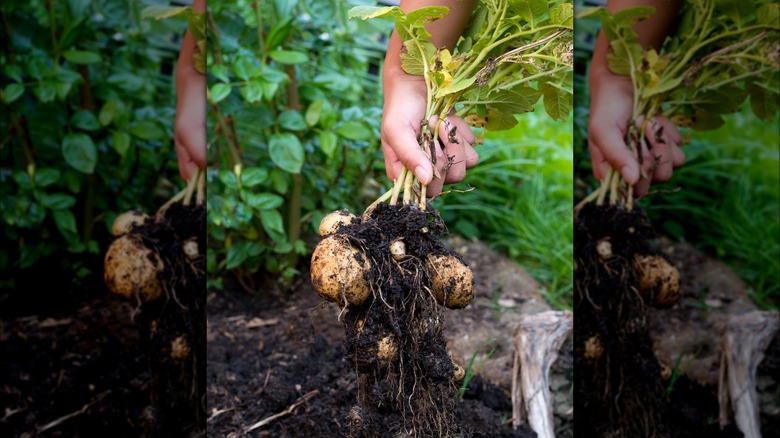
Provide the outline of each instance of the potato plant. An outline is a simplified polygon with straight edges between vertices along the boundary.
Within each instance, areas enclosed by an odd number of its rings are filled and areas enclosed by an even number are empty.
[[[378,182],[380,155],[369,150],[370,140],[379,134],[378,65],[382,56],[383,44],[378,38],[388,29],[385,23],[350,22],[346,15],[349,3],[330,0],[307,1],[277,0],[259,3],[242,1],[209,1],[209,8],[213,15],[214,31],[210,32],[208,64],[209,86],[210,159],[213,164],[208,174],[208,196],[210,249],[208,257],[209,282],[219,287],[227,273],[249,291],[282,283],[289,284],[300,271],[299,259],[312,251],[305,240],[316,232],[321,218],[331,211],[346,207],[354,209],[376,197],[381,187]]]
[[[454,414],[455,402],[454,380],[462,378],[461,367],[451,361],[443,334],[443,307],[458,309],[468,306],[474,295],[474,280],[470,269],[458,254],[445,248],[440,239],[445,229],[437,211],[429,204],[425,185],[421,185],[412,172],[404,169],[394,185],[357,217],[338,211],[325,218],[319,227],[324,237],[313,253],[311,270],[312,282],[320,296],[341,306],[346,335],[345,346],[348,362],[358,373],[360,381],[359,400],[348,417],[351,435],[371,435],[377,432],[378,406],[388,403],[402,416],[398,426],[416,436],[444,436],[461,432]],[[462,37],[453,51],[431,45],[425,26],[447,14],[447,7],[426,7],[405,14],[399,7],[358,6],[349,11],[352,18],[392,18],[404,45],[402,65],[407,74],[424,76],[429,95],[418,146],[435,158],[433,148],[442,147],[438,137],[439,125],[452,110],[476,126],[488,131],[508,129],[517,124],[516,115],[533,110],[533,105],[543,96],[545,109],[552,118],[566,119],[571,106],[572,4],[567,2],[525,1],[486,1],[478,4]],[[436,115],[437,125],[428,126]]]
[[[201,435],[205,433],[205,402],[201,395],[205,390],[202,384],[205,371],[205,328],[206,248],[205,170],[196,169],[184,189],[164,203],[152,217],[139,210],[131,210],[116,217],[111,230],[115,238],[104,258],[104,279],[109,291],[131,301],[135,307],[134,314],[149,361],[150,395],[143,421],[144,435],[158,436],[182,433]],[[187,17],[189,31],[196,43],[195,68],[204,74],[207,13],[199,13],[191,7],[150,6],[141,13],[142,18],[161,20],[180,17]]]
[[[175,157],[171,148],[174,102],[170,76],[179,46],[173,37],[182,27],[172,22],[150,22],[141,20],[139,3],[79,0],[51,2],[35,0],[27,2],[3,2],[0,57],[0,143],[0,194],[2,229],[0,236],[0,290],[35,289],[37,298],[47,289],[36,287],[43,269],[66,284],[87,288],[101,283],[102,250],[110,241],[110,228],[117,213],[133,208],[149,208],[169,197],[176,177]]]
[[[670,415],[663,390],[662,374],[648,335],[649,307],[667,308],[676,304],[680,297],[680,277],[678,271],[651,243],[656,234],[643,211],[636,205],[632,186],[626,184],[618,170],[611,169],[598,188],[575,208],[575,311],[578,315],[575,342],[578,395],[587,422],[583,430],[595,430],[605,424],[615,433],[628,436],[661,436],[675,433],[667,428],[665,418]],[[607,64],[613,73],[630,77],[634,92],[633,109],[628,121],[625,145],[642,166],[642,150],[649,147],[647,135],[663,140],[663,132],[657,129],[648,133],[651,119],[658,115],[666,115],[682,129],[702,130],[719,128],[723,123],[722,115],[737,111],[749,96],[751,109],[760,119],[772,119],[777,111],[780,58],[780,11],[777,3],[762,1],[755,2],[697,0],[684,2],[675,29],[658,49],[642,49],[632,25],[656,12],[650,7],[630,8],[613,13],[602,7],[585,10],[580,17],[598,17],[610,45]]]

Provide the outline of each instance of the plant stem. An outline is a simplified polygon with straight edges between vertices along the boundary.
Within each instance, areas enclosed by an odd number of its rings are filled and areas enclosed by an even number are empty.
[[[56,34],[56,21],[54,11],[54,7],[55,0],[48,0],[49,17],[51,29],[52,47],[54,54],[53,62],[56,67],[59,63],[60,50]]]
[[[25,132],[23,131],[18,118],[11,109],[10,105],[6,104],[7,110],[7,114],[9,114],[13,128],[17,135],[22,146],[22,148],[26,162],[26,169],[32,183],[34,184],[34,178],[36,165],[32,149],[28,143]],[[3,90],[0,89],[0,100],[4,100],[3,94]]]
[[[92,239],[94,224],[94,210],[95,188],[95,178],[94,174],[89,174],[87,178],[88,182],[87,191],[84,207],[84,221],[82,239],[82,241],[86,246]]]
[[[598,189],[599,194],[597,200],[597,205],[603,205],[607,193],[607,189],[610,185],[611,180],[613,177],[615,170],[610,167],[606,176],[602,181],[599,190]]]
[[[197,188],[196,205],[203,205],[205,200],[206,182],[206,170],[201,171],[197,182]]]
[[[614,170],[614,173],[610,187],[610,205],[614,205],[617,204],[618,200],[620,182],[622,181],[622,175],[618,172]]]
[[[404,183],[404,189],[403,204],[406,205],[412,203],[413,192],[412,188],[415,178],[413,171],[407,171],[406,177]]]
[[[391,198],[394,188],[387,191],[381,196],[371,204],[367,207],[362,216],[365,218],[371,215],[371,214],[376,207],[378,205],[382,202],[384,202]]]
[[[258,36],[258,57],[260,60],[260,64],[261,68],[265,64],[266,52],[265,43],[263,35],[263,19],[261,11],[261,0],[256,0],[254,3],[256,16]]]
[[[238,151],[238,146],[235,137],[232,133],[218,105],[212,103],[211,105],[221,131],[223,137],[228,147],[230,157],[233,164],[233,170],[237,179],[237,185],[240,190],[241,184],[241,177],[242,163]]]
[[[390,205],[396,205],[400,194],[400,190],[402,185],[406,178],[406,174],[409,172],[405,166],[403,168],[397,179],[395,180],[393,189],[392,190],[392,195]]]
[[[201,172],[200,168],[196,167],[193,173],[187,183],[186,188],[184,192],[184,196],[183,205],[188,206],[191,202],[192,196],[195,190],[195,188],[200,177]]]
[[[300,238],[301,218],[301,209],[302,187],[303,184],[300,172],[293,175],[293,190],[289,201],[288,220],[288,241],[292,246]],[[297,254],[294,250],[289,252],[288,257],[288,262],[290,266],[295,266],[297,262]]]

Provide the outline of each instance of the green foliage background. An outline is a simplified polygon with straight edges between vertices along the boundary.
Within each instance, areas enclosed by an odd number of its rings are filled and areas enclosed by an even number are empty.
[[[676,171],[670,182],[653,185],[654,194],[639,202],[656,225],[659,232],[675,239],[688,242],[728,265],[744,280],[754,301],[761,307],[777,309],[780,305],[780,185],[780,127],[777,114],[773,120],[762,121],[751,112],[750,102],[746,101],[736,113],[724,116],[725,124],[715,131],[683,132],[692,136],[691,144],[683,147],[687,162]],[[575,203],[598,185],[592,176],[587,144],[587,122],[589,99],[587,81],[588,67],[599,25],[597,19],[578,19],[575,31],[575,136],[578,140],[575,148]],[[575,12],[581,9],[585,2],[576,1]]]
[[[0,288],[16,288],[25,279],[79,283],[86,279],[102,283],[102,254],[110,241],[109,229],[116,215],[134,207],[153,212],[180,184],[172,142],[175,101],[175,89],[172,75],[186,22],[171,20],[158,22],[140,19],[140,11],[153,1],[120,2],[105,0],[51,1],[35,0],[28,2],[3,2],[0,89],[2,93],[2,116],[0,120],[0,200],[2,207],[2,230],[0,240]]]
[[[378,142],[381,119],[380,69],[392,23],[385,20],[347,20],[346,11],[359,2],[324,0],[305,2],[277,0],[262,3],[259,12],[265,33],[257,33],[258,14],[249,1],[228,2],[212,1],[208,3],[221,34],[218,42],[222,56],[213,52],[209,61],[210,113],[213,163],[209,172],[209,268],[212,286],[223,287],[226,271],[232,272],[247,289],[256,289],[261,278],[280,278],[291,282],[301,270],[301,257],[309,253],[320,217],[341,207],[359,213],[389,187]],[[530,268],[557,306],[566,307],[571,299],[572,123],[553,121],[538,104],[535,112],[519,116],[520,123],[513,130],[490,136],[479,150],[481,162],[456,189],[476,188],[469,193],[450,193],[434,201],[452,232],[480,239]],[[241,163],[241,183],[236,178],[235,163]],[[231,151],[231,138],[236,139],[235,154]],[[293,104],[297,93],[300,109]]]

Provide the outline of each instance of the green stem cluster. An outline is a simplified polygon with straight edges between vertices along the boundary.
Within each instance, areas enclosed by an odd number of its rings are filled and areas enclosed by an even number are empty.
[[[625,137],[626,145],[637,160],[640,166],[640,179],[652,177],[642,169],[642,146],[646,141],[647,126],[651,119],[659,114],[669,116],[677,113],[685,107],[704,102],[701,96],[706,92],[716,90],[751,78],[760,76],[776,66],[750,53],[771,29],[765,25],[752,25],[737,29],[714,33],[709,25],[715,5],[711,1],[706,10],[704,20],[700,20],[689,34],[689,39],[680,42],[679,47],[690,47],[683,53],[673,53],[664,55],[671,56],[669,63],[658,75],[658,80],[654,83],[669,83],[682,76],[682,79],[678,85],[657,94],[640,79],[642,60],[633,57],[625,39],[618,39],[612,44],[623,44],[622,51],[628,54],[627,59],[634,93],[632,116],[628,123],[628,132]],[[577,208],[585,203],[595,201],[598,206],[607,202],[611,205],[622,204],[630,211],[634,203],[633,186],[626,183],[618,170],[611,168],[596,191],[585,199]],[[762,66],[760,68],[748,69],[743,73],[730,75],[725,79],[718,79],[723,76],[717,68],[741,60],[750,60]],[[690,61],[709,46],[725,38],[746,35],[757,33],[711,52],[695,62]],[[688,96],[667,101],[668,97],[679,88],[695,81],[703,84]],[[644,119],[641,126],[637,127],[636,120]]]

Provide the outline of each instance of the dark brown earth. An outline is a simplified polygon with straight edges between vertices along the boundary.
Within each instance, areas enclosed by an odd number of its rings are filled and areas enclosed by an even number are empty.
[[[0,436],[30,437],[39,435],[68,437],[91,436],[138,437],[142,431],[142,412],[149,403],[149,383],[148,362],[139,340],[138,328],[131,318],[134,309],[127,303],[109,296],[106,290],[97,290],[85,297],[82,290],[78,295],[64,291],[56,309],[44,307],[33,314],[19,315],[12,307],[4,306],[0,328],[0,405],[3,409],[0,419]],[[26,307],[19,301],[7,300],[17,308]]]
[[[348,416],[358,400],[358,374],[351,370],[343,351],[344,325],[337,320],[342,308],[334,304],[322,302],[308,282],[308,272],[303,272],[301,277],[290,289],[278,292],[260,291],[252,296],[239,291],[239,287],[228,287],[226,291],[212,291],[209,296],[209,359],[208,386],[209,436],[267,436],[271,437],[348,436],[349,429]],[[454,361],[465,368],[473,356],[475,364],[483,363],[478,376],[471,381],[462,399],[455,398],[455,416],[460,422],[462,436],[534,436],[524,427],[516,431],[511,426],[512,329],[522,315],[550,309],[540,296],[534,280],[518,266],[495,253],[483,244],[454,239],[447,245],[466,260],[474,272],[476,297],[470,306],[462,310],[443,310],[443,316],[447,350]],[[563,352],[554,367],[551,382],[555,399],[556,429],[560,437],[571,437],[571,354]],[[381,421],[385,427],[398,422],[398,414],[385,407]],[[379,436],[393,436],[393,431],[379,428]]]
[[[94,261],[93,271],[98,273],[79,285],[49,284],[43,275],[20,278],[19,289],[0,293],[0,405],[0,436],[114,436],[118,437],[161,436],[201,436],[205,434],[205,339],[205,256],[188,263],[183,256],[180,242],[197,235],[201,254],[205,254],[205,210],[203,206],[191,208],[174,203],[161,220],[135,228],[132,232],[142,234],[146,245],[154,248],[164,260],[165,270],[158,276],[165,294],[157,302],[140,305],[137,300],[126,301],[109,293],[102,281],[102,258]]]

